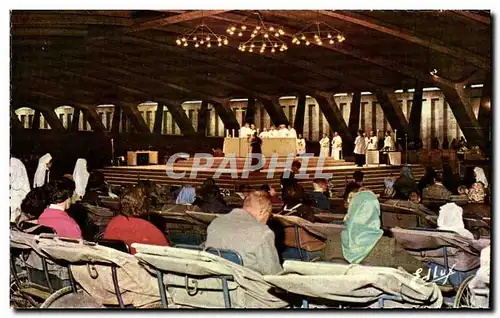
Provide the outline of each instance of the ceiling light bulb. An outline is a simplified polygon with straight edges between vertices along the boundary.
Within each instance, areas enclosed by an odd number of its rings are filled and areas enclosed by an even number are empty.
[[[266,46],[265,42],[264,44],[263,42],[262,47],[265,48]]]
[[[232,31],[229,29],[227,29],[226,32],[229,33]]]
[[[188,43],[186,41],[183,46],[186,47],[188,46]]]
[[[274,46],[276,49],[278,46],[278,44],[275,43]]]
[[[262,28],[260,26],[256,26],[256,30],[260,30]]]
[[[329,42],[330,44],[334,44],[334,40],[331,39]]]
[[[196,48],[200,46],[199,45],[197,42],[195,45]]]
[[[318,41],[317,43],[318,45],[322,45],[324,43],[322,41]]]
[[[217,38],[217,41],[220,42],[222,41],[222,38],[218,37],[220,38]]]
[[[242,25],[241,28],[241,30],[246,30],[246,26],[244,25]]]
[[[252,43],[250,46],[252,48],[256,46]]]
[[[221,42],[219,42],[218,45],[219,47],[222,46]]]
[[[194,35],[193,40],[196,41],[197,39],[196,35],[195,37]]]
[[[328,38],[332,38],[332,36],[329,32],[327,36]]]
[[[228,41],[226,38],[224,41],[224,45],[228,45]]]
[[[186,38],[184,37],[180,40],[183,42],[187,41],[186,40]]]
[[[279,37],[279,33],[275,33],[275,36],[278,37]]]
[[[302,42],[298,41],[296,43],[297,45],[301,45],[299,44]]]
[[[232,35],[235,33],[232,31],[230,31],[229,34]]]
[[[249,52],[253,52],[253,49],[251,48],[250,47]]]
[[[204,44],[204,40],[202,39],[200,42],[200,44]]]
[[[268,38],[269,36],[266,32],[264,35],[264,38]]]
[[[305,42],[306,46],[307,46],[311,43],[308,41]]]
[[[236,27],[232,26],[231,28],[231,32],[232,31],[236,30]]]
[[[317,39],[318,37],[318,35],[316,34],[314,34],[314,38]]]
[[[275,49],[273,47],[271,51],[273,54],[275,51]]]
[[[239,32],[238,35],[239,36],[241,37],[243,34],[242,32]]]
[[[177,39],[176,42],[179,46],[181,44],[181,40]]]
[[[270,32],[274,31],[274,27],[272,25],[270,28],[269,26],[269,31],[272,31]]]
[[[208,35],[206,38],[206,41],[210,41],[210,37]]]
[[[302,35],[301,39],[303,40],[307,40],[306,39],[305,35]]]
[[[211,46],[210,42],[208,42],[207,45],[208,48],[212,47]]]
[[[265,51],[262,49],[261,48],[260,53],[263,53]]]
[[[282,35],[283,35],[286,33],[281,29],[280,28],[278,32]]]
[[[298,39],[295,37],[293,37],[292,42],[293,43],[297,42]]]

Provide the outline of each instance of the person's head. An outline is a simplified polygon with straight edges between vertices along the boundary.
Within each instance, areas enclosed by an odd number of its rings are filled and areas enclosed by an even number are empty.
[[[127,217],[139,217],[148,213],[149,209],[150,200],[148,198],[147,193],[145,189],[141,187],[130,187],[125,190],[122,194],[120,198],[120,203],[121,207],[120,214],[121,214]]]
[[[238,186],[237,192],[242,193],[244,197],[247,197],[252,191],[251,187],[247,184],[242,184]]]
[[[370,137],[373,137],[374,135],[374,131],[370,131],[369,134]]]
[[[256,128],[255,124],[251,124],[250,127],[251,129],[255,130]]]
[[[468,193],[468,188],[464,185],[460,185],[457,190],[459,195],[467,195]]]
[[[276,196],[277,194],[276,190],[270,185],[269,184],[265,184],[261,186],[259,190],[267,192],[272,197]]]
[[[46,192],[48,199],[48,204],[54,204],[58,205],[66,210],[70,207],[71,203],[71,199],[75,190],[75,182],[67,178],[60,178],[62,179],[57,179],[49,182],[44,188]]]
[[[268,220],[271,215],[272,209],[272,205],[269,194],[264,191],[254,191],[249,194],[245,199],[243,205],[243,209],[258,220],[260,223],[266,224]]]
[[[353,178],[356,183],[361,184],[362,184],[364,177],[364,173],[361,171],[358,170],[353,173]]]
[[[443,177],[441,173],[436,173],[434,177],[434,183],[442,183],[443,181]]]
[[[335,137],[339,135],[337,131],[335,131],[334,134]]]
[[[91,173],[90,174],[88,180],[87,187],[87,191],[94,191],[105,192],[107,196],[108,191],[107,186],[103,172],[95,171]]]
[[[411,168],[408,166],[404,166],[401,170],[401,176],[403,176],[409,179],[414,180],[414,177]]]
[[[252,137],[257,138],[258,136],[257,132],[255,131],[252,136]]]
[[[247,122],[245,122],[244,126],[248,128],[249,126],[250,128],[250,124]]]
[[[176,198],[176,204],[181,204],[185,205],[187,204],[191,204],[195,201],[196,195],[196,191],[194,187],[190,186],[187,186],[182,188]]]
[[[46,165],[47,169],[51,169],[52,165],[52,159],[46,163]]]
[[[468,202],[471,203],[484,203],[486,194],[485,191],[484,185],[480,182],[475,182],[471,187],[468,192]]]
[[[390,136],[391,135],[391,131],[387,130],[389,131],[386,131],[386,136]]]
[[[413,202],[420,203],[421,199],[419,194],[417,194],[419,193],[414,191],[410,193],[409,196],[408,200]]]
[[[322,136],[324,137],[322,138],[324,138],[328,137],[327,136],[326,132],[325,134],[324,132]]]
[[[366,137],[366,132],[363,132],[362,135],[364,137]]]
[[[26,196],[23,200],[21,204],[21,211],[30,219],[37,219],[42,214],[48,203],[47,195],[44,187],[38,187],[32,189]]]
[[[314,191],[326,192],[328,189],[328,184],[326,180],[325,179],[317,178],[313,180],[313,185]]]
[[[294,185],[286,188],[283,199],[284,203],[290,207],[300,203],[303,203],[305,198],[305,194],[304,190],[302,186],[298,184]]]
[[[298,138],[301,139],[302,139],[302,134],[298,134]]]
[[[357,134],[358,132],[358,136],[362,136],[363,132],[362,130],[358,130]]]
[[[298,173],[301,167],[301,162],[297,160],[296,160],[292,162],[291,170],[296,174]]]
[[[267,132],[267,128],[265,126],[262,131],[265,132]]]
[[[270,130],[274,130],[277,128],[273,125],[271,125],[270,128]]]

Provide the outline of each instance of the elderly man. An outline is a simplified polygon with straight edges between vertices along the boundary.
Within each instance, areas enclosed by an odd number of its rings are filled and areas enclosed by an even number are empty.
[[[239,253],[243,260],[244,266],[252,269],[264,275],[272,274],[276,274],[282,270],[275,244],[275,235],[266,224],[271,214],[272,206],[269,196],[266,192],[260,191],[256,191],[251,193],[245,200],[242,209],[236,208],[226,215],[222,215],[212,221],[207,230],[207,238],[205,246],[233,250]]]

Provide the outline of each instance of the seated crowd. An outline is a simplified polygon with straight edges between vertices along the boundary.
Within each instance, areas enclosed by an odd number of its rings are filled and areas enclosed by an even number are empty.
[[[258,189],[252,189],[247,185],[242,185],[231,195],[224,195],[212,178],[206,179],[200,187],[186,186],[162,192],[150,182],[141,181],[137,185],[124,189],[118,197],[111,192],[101,172],[88,173],[85,159],[78,159],[73,174],[57,178],[50,177],[50,155],[41,158],[33,190],[28,183],[20,186],[18,180],[27,180],[26,170],[15,159],[11,164],[11,196],[11,220],[19,226],[25,222],[35,223],[52,228],[59,236],[94,241],[102,238],[123,241],[130,247],[133,242],[165,246],[172,245],[160,214],[153,211],[152,206],[165,212],[170,204],[183,207],[185,211],[193,211],[221,214],[208,225],[205,246],[235,250],[242,256],[245,265],[263,274],[275,274],[281,271],[283,244],[290,232],[285,231],[278,221],[281,216],[295,216],[310,222],[318,222],[317,216],[326,212],[340,212],[344,207],[347,211],[343,217],[343,229],[338,235],[326,238],[311,234],[311,240],[319,240],[325,246],[320,257],[324,261],[338,261],[357,264],[412,267],[417,265],[415,261],[383,235],[380,201],[384,199],[401,200],[409,208],[428,214],[440,215],[437,221],[438,228],[451,230],[470,238],[472,234],[460,225],[462,210],[467,214],[474,210],[459,207],[451,201],[453,195],[465,196],[468,204],[484,204],[490,201],[487,192],[491,188],[482,169],[478,167],[467,171],[463,180],[445,165],[442,175],[429,167],[420,181],[416,180],[409,166],[404,166],[398,179],[385,183],[389,189],[379,196],[365,186],[363,172],[356,171],[351,182],[347,183],[343,196],[344,206],[336,206],[332,204],[327,180],[315,178],[312,182],[313,191],[307,193],[295,177],[300,168],[300,161],[294,161],[290,171],[284,172],[281,178],[281,199],[272,184],[264,184]],[[89,216],[89,207],[106,207],[105,200],[116,202],[118,207],[102,230]],[[440,211],[429,209],[424,203],[430,200],[441,200]],[[304,246],[304,253],[311,252]],[[389,249],[392,257],[386,257]]]

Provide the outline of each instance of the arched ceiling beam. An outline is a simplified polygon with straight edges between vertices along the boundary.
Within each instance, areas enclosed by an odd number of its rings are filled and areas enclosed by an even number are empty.
[[[193,135],[196,133],[190,121],[181,106],[181,101],[162,97],[157,94],[152,95],[144,91],[133,89],[123,86],[123,84],[116,79],[108,76],[108,78],[118,90],[123,91],[127,94],[131,94],[137,96],[139,96],[144,99],[153,100],[160,103],[165,104],[171,113],[173,118],[181,129],[184,135]],[[106,81],[104,81],[84,73],[78,73],[71,71],[64,71],[56,69],[49,70],[47,72],[53,71],[70,76],[72,75],[91,82],[95,83],[100,90],[102,85],[108,86],[110,84]],[[137,114],[133,113],[132,115],[140,122],[135,123],[136,128],[141,132],[149,132],[149,128],[139,120],[143,118],[137,118]],[[118,104],[124,102],[118,100]],[[132,113],[136,110],[132,109],[131,108]],[[136,102],[134,106],[140,103]],[[137,76],[134,73],[133,76]]]
[[[491,60],[470,51],[422,34],[419,34],[412,30],[401,27],[363,15],[353,12],[323,10],[319,12],[327,16],[358,25],[383,33],[408,41],[454,57],[486,70],[491,70]]]
[[[132,25],[118,30],[114,30],[94,37],[87,38],[87,41],[103,40],[107,38],[111,38],[123,35],[129,33],[144,31],[145,30],[183,22],[185,22],[211,16],[222,13],[226,12],[228,10],[199,10],[197,11],[190,11],[173,16],[165,17]]]
[[[474,13],[468,10],[453,10],[452,12],[458,15],[460,15],[476,21],[487,25],[491,25],[491,14],[489,17]]]
[[[350,46],[344,42],[342,45],[328,46],[318,46],[325,49],[335,51],[347,55],[352,56],[360,60],[394,71],[410,78],[421,80],[422,82],[434,85],[445,85],[449,87],[453,87],[455,83],[449,80],[439,77],[430,75],[430,74],[403,64],[398,63],[394,61],[380,57],[367,56],[366,52],[360,50]],[[214,16],[212,18],[235,23],[240,23],[242,16],[231,14],[233,15]],[[291,15],[294,16],[293,11],[288,13],[273,11],[267,11],[268,14],[282,16],[289,19]],[[287,27],[288,33],[285,34],[285,37],[291,38],[293,33],[294,34],[299,31],[289,27]],[[251,26],[257,26],[256,22],[249,19],[244,23]],[[315,43],[311,42],[311,45],[317,45]],[[300,20],[297,16],[296,18]]]

